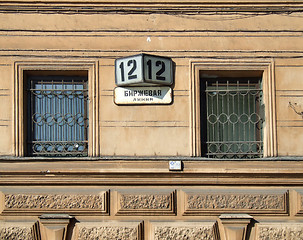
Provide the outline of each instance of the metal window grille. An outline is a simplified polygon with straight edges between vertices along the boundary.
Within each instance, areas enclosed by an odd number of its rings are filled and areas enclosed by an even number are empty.
[[[30,76],[28,80],[29,85],[27,91],[29,101],[28,108],[28,138],[27,142],[28,146],[28,154],[34,156],[87,156],[88,150],[88,100],[87,77],[73,76]]]
[[[262,87],[260,79],[250,78],[217,78],[215,79],[202,79],[201,84],[201,122],[202,150],[205,156],[212,158],[253,158],[262,157],[263,150],[262,131],[264,123],[264,106],[262,102]]]

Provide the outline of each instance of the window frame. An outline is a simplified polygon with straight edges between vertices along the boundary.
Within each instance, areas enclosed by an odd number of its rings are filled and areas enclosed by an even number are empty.
[[[191,107],[190,124],[190,138],[191,156],[196,157],[201,157],[202,153],[201,125],[200,108],[200,72],[203,71],[247,71],[247,73],[257,71],[262,71],[262,81],[263,99],[265,107],[265,125],[263,131],[263,158],[277,156],[276,124],[275,97],[274,63],[272,59],[266,60],[260,60],[260,61],[248,59],[234,59],[220,60],[198,59],[191,61],[190,66],[191,70],[190,93],[190,103]]]
[[[26,99],[24,95],[26,76],[26,72],[34,72],[38,71],[48,73],[46,72],[65,71],[73,74],[79,71],[87,71],[88,85],[88,93],[89,111],[88,116],[89,120],[88,137],[88,156],[91,157],[100,155],[99,140],[98,136],[99,126],[99,108],[98,65],[99,67],[98,61],[56,61],[38,62],[32,61],[34,62],[15,62],[14,71],[15,71],[14,92],[14,147],[13,152],[16,157],[26,157],[26,129],[27,127],[25,110],[24,104],[26,104]],[[61,157],[65,159],[65,156]]]

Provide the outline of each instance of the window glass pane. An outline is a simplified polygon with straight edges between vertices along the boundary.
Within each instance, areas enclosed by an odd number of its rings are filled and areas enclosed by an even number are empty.
[[[71,156],[87,155],[87,145],[88,119],[87,115],[88,111],[87,90],[87,78],[76,76],[33,76],[28,79],[30,84],[27,95],[28,94],[30,106],[29,105],[28,144],[28,153],[31,155],[58,156],[62,156],[66,155]]]
[[[202,127],[201,131],[203,140],[203,144],[202,148],[205,156],[216,158],[250,158],[262,156],[262,130],[263,120],[261,112],[262,107],[262,99],[261,80],[253,78],[225,78],[207,79],[202,79],[201,107]]]

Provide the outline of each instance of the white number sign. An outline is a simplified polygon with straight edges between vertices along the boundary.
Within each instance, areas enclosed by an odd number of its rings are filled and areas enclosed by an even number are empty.
[[[139,54],[141,55],[136,55],[118,59],[115,61],[116,83],[117,86],[123,86],[146,85],[171,85],[173,82],[173,68],[172,61],[170,58],[151,55],[145,54]]]

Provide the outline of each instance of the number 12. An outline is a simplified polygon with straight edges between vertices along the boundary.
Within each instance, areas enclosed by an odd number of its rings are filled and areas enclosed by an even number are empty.
[[[137,64],[136,60],[132,59],[127,62],[127,66],[131,67],[131,69],[129,70],[127,78],[129,80],[138,78],[136,74],[133,74],[137,68]],[[125,81],[124,70],[124,62],[121,62],[119,66],[121,70],[121,81],[123,82]]]
[[[157,68],[158,67],[160,66],[160,68],[156,73],[156,78],[157,80],[161,80],[165,81],[166,78],[164,76],[160,76],[165,72],[165,63],[162,61],[158,60],[158,62],[157,60],[155,64]],[[152,61],[150,60],[147,61],[148,73],[148,78],[151,79],[152,79]]]

